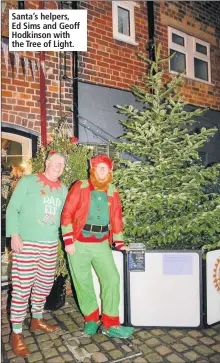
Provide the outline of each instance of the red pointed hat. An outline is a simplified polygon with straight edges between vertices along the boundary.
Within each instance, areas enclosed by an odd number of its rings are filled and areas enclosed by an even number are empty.
[[[113,167],[113,163],[109,157],[105,155],[99,155],[94,157],[93,157],[90,162],[91,162],[91,167],[95,167],[100,163],[105,163],[109,168],[110,169],[114,168]]]

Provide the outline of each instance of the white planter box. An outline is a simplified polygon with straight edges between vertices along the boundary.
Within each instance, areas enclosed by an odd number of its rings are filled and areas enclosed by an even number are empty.
[[[155,327],[198,328],[207,327],[220,322],[220,249],[206,253],[206,260],[202,260],[202,252],[197,250],[179,251],[147,251],[144,253],[143,260],[131,262],[131,258],[132,251],[128,253],[123,253],[119,251],[113,251],[113,255],[120,274],[121,284],[120,321],[126,325],[132,325],[136,327]],[[100,291],[100,287],[97,277],[93,270],[94,278],[94,284],[100,306],[101,308]],[[141,268],[144,260],[145,266],[141,272]]]
[[[127,291],[128,289],[127,299],[129,303],[128,310],[128,324],[138,327],[189,327],[195,328],[213,325],[220,322],[220,249],[206,253],[206,260],[202,260],[202,256],[201,251],[145,251],[145,271],[132,271],[129,265],[129,257],[127,260]]]
[[[201,253],[197,252],[161,251],[145,252],[145,271],[140,272],[132,271],[129,272],[130,302],[129,321],[132,326],[164,327],[199,327],[201,323],[202,310],[201,267],[202,269],[201,258]]]

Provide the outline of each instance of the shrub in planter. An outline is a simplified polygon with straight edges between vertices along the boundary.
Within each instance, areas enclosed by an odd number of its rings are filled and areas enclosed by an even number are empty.
[[[36,156],[30,160],[32,173],[42,172],[44,170],[45,160],[48,152],[52,150],[64,154],[67,158],[67,163],[64,171],[61,177],[61,179],[69,189],[76,180],[80,179],[87,178],[87,160],[92,156],[92,152],[90,148],[86,146],[78,144],[76,138],[71,135],[66,118],[65,117],[60,119],[56,126],[52,129],[51,138],[51,142],[44,147],[40,146]],[[69,276],[67,267],[62,239],[60,239],[58,245],[58,250],[56,272],[54,285],[49,296],[48,297],[45,305],[45,309],[52,310],[56,310],[63,306],[65,302],[66,284],[69,280]]]
[[[189,111],[186,110],[186,105],[181,94],[181,85],[184,79],[183,75],[171,76],[168,72],[168,59],[160,59],[160,45],[156,51],[156,58],[154,62],[141,55],[140,56],[148,65],[148,72],[143,78],[143,87],[132,86],[132,90],[135,97],[142,105],[141,109],[135,109],[132,105],[126,106],[118,106],[119,112],[126,117],[121,122],[124,127],[125,133],[116,144],[116,151],[135,156],[136,160],[123,158],[118,161],[120,166],[114,174],[122,197],[126,241],[131,242],[145,242],[146,249],[193,249],[204,248],[213,249],[220,246],[220,194],[213,192],[212,186],[218,182],[219,163],[205,169],[200,159],[199,150],[205,143],[211,139],[217,130],[215,127],[208,129],[202,127],[195,130],[195,123],[199,121],[198,117],[204,114],[206,110],[197,109]]]

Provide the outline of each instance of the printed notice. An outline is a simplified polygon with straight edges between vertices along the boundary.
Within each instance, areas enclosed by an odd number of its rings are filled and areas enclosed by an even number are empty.
[[[163,254],[163,274],[166,275],[192,275],[193,273],[193,264],[192,255],[189,253],[174,253],[168,254],[170,253],[167,253]]]
[[[15,10],[9,9],[9,51],[45,51],[47,50],[52,51],[87,51],[87,10]]]
[[[130,251],[128,256],[129,256],[128,262],[129,264],[129,271],[144,272],[145,270],[145,251]]]

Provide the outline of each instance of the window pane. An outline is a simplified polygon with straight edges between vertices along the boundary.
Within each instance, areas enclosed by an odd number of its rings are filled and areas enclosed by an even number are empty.
[[[22,163],[22,155],[18,156],[10,156],[10,155],[5,158],[4,160],[4,157],[2,162],[3,166],[7,168],[7,167],[20,166]]]
[[[2,149],[7,151],[7,154],[10,155],[21,155],[22,153],[22,144],[18,142],[13,141],[5,138],[2,138],[1,141]]]
[[[170,70],[181,73],[185,71],[186,67],[186,59],[185,54],[181,53],[171,49],[170,51],[170,55],[172,55],[174,52],[175,54],[170,61]]]
[[[207,47],[202,45],[198,43],[196,43],[196,51],[203,54],[207,55]]]
[[[119,7],[118,8],[118,32],[126,35],[130,36],[130,14],[129,10]]]
[[[202,60],[195,58],[194,57],[194,62],[195,76],[196,78],[201,79],[203,80],[208,81],[208,63]]]
[[[179,45],[184,46],[184,38],[174,33],[172,33],[172,42],[173,42]]]
[[[21,143],[10,140],[3,138],[1,139],[2,149],[2,155],[1,153],[2,159],[2,167],[5,168],[9,167],[10,166],[19,166],[22,162],[22,145]]]

